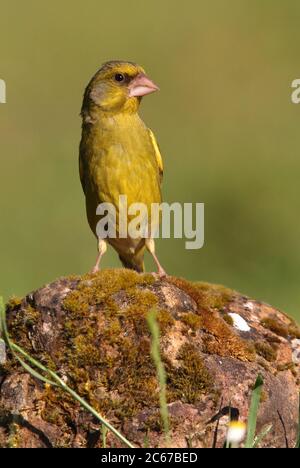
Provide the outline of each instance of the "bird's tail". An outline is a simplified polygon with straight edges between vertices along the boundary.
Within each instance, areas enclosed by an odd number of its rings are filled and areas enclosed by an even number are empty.
[[[120,254],[119,257],[124,267],[130,269],[134,270],[142,274],[145,270],[144,265],[144,248],[143,248],[138,252],[133,255],[124,255]]]

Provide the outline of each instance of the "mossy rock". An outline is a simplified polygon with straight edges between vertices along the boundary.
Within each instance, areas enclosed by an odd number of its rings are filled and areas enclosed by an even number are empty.
[[[121,269],[102,271],[96,274],[60,279],[28,295],[22,300],[13,299],[6,305],[10,337],[35,358],[60,375],[70,386],[113,424],[135,445],[156,447],[165,445],[159,409],[159,386],[150,351],[151,338],[146,319],[149,311],[155,309],[161,335],[160,341],[161,353],[167,376],[167,395],[171,429],[169,445],[181,447],[211,447],[214,439],[215,416],[222,408],[232,405],[243,420],[247,419],[252,384],[259,372],[264,376],[265,384],[258,422],[258,430],[268,423],[273,423],[273,431],[264,441],[264,446],[285,447],[286,439],[281,425],[284,420],[288,441],[291,446],[296,440],[299,384],[299,329],[293,320],[267,305],[250,299],[222,286],[191,282],[170,276],[161,281],[149,275]],[[0,446],[37,447],[101,447],[102,441],[99,424],[69,396],[61,390],[43,383],[28,375],[10,355],[0,369]],[[220,418],[217,446],[221,446],[224,440],[228,416],[224,415]],[[120,442],[109,432],[106,442],[107,446],[121,446]],[[249,331],[243,331],[234,319],[237,315],[247,323]]]

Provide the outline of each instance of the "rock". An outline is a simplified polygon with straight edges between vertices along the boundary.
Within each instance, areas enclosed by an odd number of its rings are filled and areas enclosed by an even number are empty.
[[[30,294],[20,301],[15,299],[7,305],[8,326],[12,340],[49,368],[56,371],[59,376],[117,428],[136,446],[210,447],[223,445],[228,421],[228,408],[243,421],[247,420],[252,387],[259,373],[264,377],[264,388],[258,416],[258,432],[267,424],[273,423],[272,430],[260,445],[264,447],[291,447],[295,445],[297,434],[299,382],[300,332],[294,321],[281,312],[264,303],[250,299],[224,287],[202,283],[193,283],[174,277],[158,280],[150,275],[142,275],[124,269],[120,270],[105,270],[97,274],[60,279]],[[0,369],[0,446],[33,447],[101,447],[102,439],[99,423],[67,394],[30,376],[8,352],[7,360]],[[161,334],[160,346],[167,377],[167,397],[171,428],[170,443],[166,443],[162,428],[159,406],[159,386],[150,352],[151,339],[146,320],[148,312],[155,307]],[[109,431],[106,442],[107,446],[122,447],[121,443]]]

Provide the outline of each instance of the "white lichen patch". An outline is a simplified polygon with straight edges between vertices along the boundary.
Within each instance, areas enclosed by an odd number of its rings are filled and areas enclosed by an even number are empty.
[[[235,313],[228,313],[228,315],[232,318],[233,322],[233,326],[240,331],[249,332],[251,328],[250,327],[244,318],[242,318],[239,314]]]
[[[296,364],[300,364],[300,339],[293,339],[291,343],[292,347],[292,359],[295,365]]]

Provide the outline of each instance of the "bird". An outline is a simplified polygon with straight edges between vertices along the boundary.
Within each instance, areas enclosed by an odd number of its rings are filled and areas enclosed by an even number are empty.
[[[79,170],[81,183],[85,197],[87,218],[90,227],[97,239],[98,252],[95,265],[92,270],[93,273],[98,272],[101,260],[107,249],[107,244],[111,245],[117,252],[124,267],[141,273],[145,271],[144,264],[144,256],[146,249],[151,254],[157,267],[156,275],[162,278],[167,275],[156,254],[154,236],[150,233],[145,236],[133,237],[128,232],[121,238],[119,232],[120,196],[126,195],[129,207],[131,203],[143,203],[147,208],[148,224],[159,225],[159,218],[151,220],[151,205],[162,203],[161,187],[163,176],[163,162],[159,147],[153,132],[143,121],[139,114],[139,107],[143,96],[156,92],[160,89],[146,74],[145,70],[138,64],[122,60],[112,60],[103,64],[91,79],[85,89],[81,111],[82,123],[82,132],[79,153]],[[108,203],[115,207],[117,215],[116,222],[117,236],[99,237],[97,233],[97,224],[100,217],[96,214],[98,205]]]

